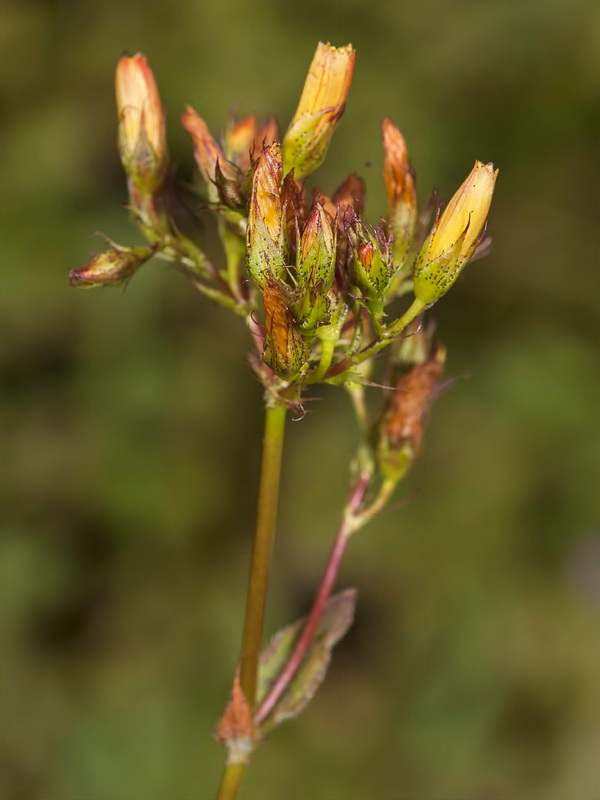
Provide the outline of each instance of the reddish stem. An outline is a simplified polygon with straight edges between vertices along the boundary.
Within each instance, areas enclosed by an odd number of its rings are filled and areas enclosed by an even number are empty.
[[[333,587],[345,549],[351,533],[351,522],[360,507],[370,481],[369,476],[361,475],[351,492],[347,509],[333,544],[320,586],[306,623],[289,659],[258,708],[254,720],[257,725],[263,722],[273,709],[291,681],[302,662],[309,648],[316,630],[320,622]]]

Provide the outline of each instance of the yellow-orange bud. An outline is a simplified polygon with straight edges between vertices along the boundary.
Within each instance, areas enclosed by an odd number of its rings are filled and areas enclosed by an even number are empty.
[[[483,234],[498,172],[491,163],[485,165],[477,160],[472,171],[448,204],[440,218],[425,241],[414,267],[414,289],[417,299],[426,305],[432,304],[449,290],[472,255]]]
[[[383,169],[385,186],[388,203],[387,219],[394,237],[392,244],[392,254],[395,267],[401,265],[413,238],[418,209],[415,179],[408,158],[408,152],[404,137],[387,117],[382,123],[384,154],[384,165]]]
[[[116,71],[116,99],[119,121],[119,147],[121,158],[125,171],[141,191],[151,193],[157,189],[163,181],[168,163],[165,128],[165,118],[154,76],[143,54],[139,53],[133,56],[124,56],[119,60]]]
[[[298,374],[308,359],[310,350],[297,325],[290,308],[291,301],[290,292],[288,288],[274,280],[268,279],[264,285],[263,298],[265,313],[265,334],[263,360],[275,373],[287,380],[293,380]]]
[[[350,44],[339,48],[334,47],[329,44],[319,43],[311,64],[297,109],[283,140],[284,173],[294,168],[294,177],[299,180],[314,171],[323,161],[333,132],[345,108],[345,103],[352,79],[355,59],[355,52]]]
[[[281,196],[282,165],[280,147],[277,142],[263,149],[253,177],[252,193],[249,207],[247,233],[247,264],[250,275],[258,286],[264,287],[266,281],[275,279],[283,275],[287,261],[286,225]]]

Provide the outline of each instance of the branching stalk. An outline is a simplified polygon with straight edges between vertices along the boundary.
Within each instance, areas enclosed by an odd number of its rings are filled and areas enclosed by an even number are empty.
[[[370,481],[370,475],[361,475],[352,490],[343,520],[335,538],[317,595],[303,630],[288,661],[262,702],[255,716],[255,721],[257,725],[266,719],[290,683],[306,655],[323,614],[334,585],[345,549],[351,534],[354,529],[353,521],[359,510]]]
[[[371,358],[393,342],[408,326],[412,322],[425,310],[425,306],[422,302],[415,298],[408,310],[399,319],[386,329],[386,334],[385,338],[378,338],[370,345],[355,355],[352,360],[353,365],[357,365]]]

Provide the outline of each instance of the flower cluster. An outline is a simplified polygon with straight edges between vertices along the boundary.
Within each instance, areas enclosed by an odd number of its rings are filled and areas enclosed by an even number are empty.
[[[116,92],[119,126],[119,152],[128,181],[130,213],[149,241],[148,247],[127,248],[114,244],[69,274],[74,286],[117,285],[127,280],[154,254],[179,265],[201,292],[245,318],[259,350],[250,360],[266,391],[267,403],[282,402],[299,409],[308,386],[322,381],[356,388],[368,383],[376,354],[387,348],[392,355],[385,379],[389,385],[398,369],[407,335],[423,339],[423,313],[449,290],[482,241],[497,174],[492,164],[478,162],[428,232],[427,211],[419,208],[414,174],[403,135],[389,118],[382,121],[383,175],[387,199],[386,217],[375,227],[364,218],[365,183],[352,173],[331,196],[316,188],[309,196],[304,179],[322,163],[344,110],[354,71],[355,52],[350,45],[338,48],[320,42],[312,60],[296,112],[282,137],[273,118],[260,125],[253,115],[229,124],[219,142],[196,111],[188,105],[180,121],[191,138],[203,186],[204,207],[216,216],[223,249],[223,263],[213,263],[204,252],[200,224],[188,230],[179,223],[167,149],[165,117],[154,78],[143,54],[121,57],[116,70]],[[428,338],[409,374],[402,374],[378,421],[375,450],[382,474],[399,474],[419,450],[423,415],[431,402],[443,363],[442,348]],[[398,422],[404,396],[412,397],[411,424]]]
[[[123,247],[107,239],[108,247],[68,274],[73,287],[121,286],[155,256],[176,265],[201,293],[245,319],[256,348],[249,360],[264,389],[267,420],[263,469],[255,546],[239,679],[215,735],[228,749],[228,768],[244,766],[254,745],[271,726],[301,711],[324,676],[331,649],[352,622],[355,591],[328,599],[346,540],[382,509],[421,451],[426,416],[441,388],[446,353],[424,313],[447,293],[482,243],[497,173],[492,165],[478,161],[446,207],[431,220],[430,205],[420,208],[406,140],[389,118],[382,121],[383,179],[387,200],[386,217],[373,226],[365,217],[365,182],[352,172],[333,194],[315,188],[309,193],[305,180],[322,164],[344,110],[354,71],[355,53],[351,45],[339,48],[320,43],[312,60],[296,112],[282,137],[273,118],[260,125],[254,115],[230,122],[218,140],[198,113],[188,105],[180,120],[191,141],[202,184],[191,209],[179,197],[168,157],[165,116],[155,80],[143,54],[121,57],[117,67],[118,146],[128,185],[130,215],[147,240],[145,246]],[[350,398],[362,433],[353,464],[352,488],[328,566],[308,621],[285,628],[259,660],[268,564],[274,522],[285,407],[302,412],[304,396],[318,382],[343,386]],[[209,257],[197,210],[214,214],[222,258]],[[366,387],[375,387],[383,396],[378,405],[366,401]],[[286,654],[298,636],[285,667]]]

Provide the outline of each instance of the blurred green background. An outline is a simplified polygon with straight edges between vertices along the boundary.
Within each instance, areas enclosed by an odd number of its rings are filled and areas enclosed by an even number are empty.
[[[385,514],[352,542],[338,585],[359,587],[357,623],[336,651],[328,679],[306,713],[277,730],[257,752],[244,787],[247,800],[594,800],[599,797],[600,702],[599,664],[600,546],[598,523],[597,241],[595,230],[598,175],[592,141],[598,65],[598,15],[586,0],[273,1],[5,0],[0,9],[1,340],[3,473],[0,554],[0,799],[5,800],[149,800],[211,798],[224,756],[209,734],[224,705],[239,650],[261,431],[261,390],[246,366],[247,335],[240,322],[194,293],[182,276],[153,262],[123,290],[77,292],[69,288],[66,273],[102,246],[97,229],[124,244],[140,241],[124,212],[125,184],[116,152],[113,71],[122,50],[146,52],[167,107],[170,148],[185,181],[194,174],[190,144],[177,119],[187,101],[218,131],[232,108],[290,120],[317,40],[357,47],[355,81],[327,161],[315,177],[328,193],[353,169],[367,178],[370,220],[384,213],[379,122],[387,114],[406,134],[424,202],[434,187],[448,200],[478,157],[501,168],[489,226],[495,245],[436,308],[437,327],[449,350],[449,374],[460,377],[433,408],[423,457],[398,497],[405,505]],[[344,393],[322,388],[304,420],[290,424],[268,623],[270,632],[306,612],[339,517],[356,432]]]

